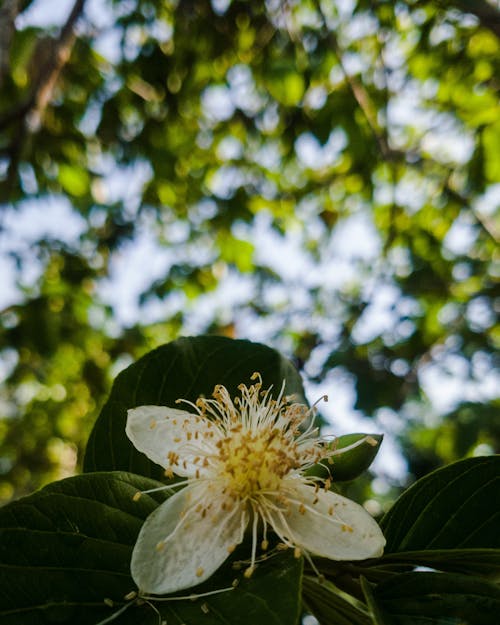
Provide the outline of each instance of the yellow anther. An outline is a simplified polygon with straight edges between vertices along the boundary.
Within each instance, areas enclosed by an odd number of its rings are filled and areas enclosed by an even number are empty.
[[[196,571],[196,575],[197,577],[201,577],[204,573],[204,569],[201,567],[199,567]]]
[[[142,495],[143,494],[139,491],[137,491],[134,495],[132,499],[135,502],[137,502],[140,498]]]
[[[124,600],[129,601],[136,598],[137,596],[137,592],[135,591],[131,591],[124,596]]]

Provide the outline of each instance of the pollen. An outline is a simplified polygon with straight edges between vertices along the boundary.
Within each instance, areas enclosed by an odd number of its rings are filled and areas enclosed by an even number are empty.
[[[204,569],[202,567],[198,567],[196,571],[196,575],[197,577],[201,577],[204,573]]]
[[[343,524],[341,527],[341,528],[343,532],[347,532],[351,533],[353,532],[353,528],[350,526],[346,524]]]
[[[225,483],[228,493],[234,497],[245,500],[252,499],[261,494],[279,491],[282,480],[288,474],[297,466],[298,451],[295,438],[290,436],[287,430],[280,431],[273,422],[257,427],[232,427],[225,437],[219,440],[217,446],[219,451],[216,463],[216,468],[219,475]]]
[[[143,494],[139,491],[137,492],[136,492],[132,498],[133,501],[136,502],[139,500],[142,495]]]
[[[157,421],[154,419],[152,419],[149,426],[151,430],[155,429],[157,424]]]

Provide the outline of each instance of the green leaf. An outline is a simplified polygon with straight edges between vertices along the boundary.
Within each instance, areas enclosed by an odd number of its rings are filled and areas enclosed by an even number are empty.
[[[339,589],[329,582],[320,582],[315,578],[304,576],[303,583],[303,597],[304,603],[308,610],[315,615],[322,624],[329,625],[372,625],[372,622],[363,604]]]
[[[500,499],[498,495],[500,484],[500,455],[465,459],[437,470],[418,481],[403,493],[382,520],[381,526],[387,539],[386,553],[399,552],[403,551],[478,548],[500,548],[500,533],[498,529],[500,517]]]
[[[419,572],[401,574],[378,585],[372,592],[377,604],[377,608],[389,616],[388,624],[403,625],[491,625],[497,622],[500,611],[500,588],[493,583],[483,580],[477,580],[470,577],[456,574]]]
[[[356,433],[339,436],[334,442],[330,444],[330,448],[334,450],[339,450],[349,446],[368,436],[376,444],[365,443],[333,458],[331,465],[328,460],[324,460],[309,469],[305,474],[315,476],[325,479],[330,478],[333,482],[353,480],[366,470],[372,463],[378,452],[384,435]]]
[[[143,521],[165,498],[165,491],[142,495],[138,501],[132,500],[136,491],[159,486],[158,482],[122,472],[88,474],[66,479],[48,486],[37,493],[8,505],[0,510],[0,620],[3,625],[42,625],[49,623],[92,625],[110,616],[125,606],[124,596],[136,588],[129,571],[132,548]],[[170,625],[202,622],[207,625],[225,625],[236,622],[249,625],[260,622],[276,625],[296,624],[300,610],[300,591],[302,564],[290,551],[260,564],[250,580],[242,579],[236,589],[194,601],[189,599],[168,603],[154,602],[155,608]],[[158,613],[147,603],[139,605],[132,602],[114,622],[122,624],[158,625]],[[205,592],[229,586],[238,575],[229,562],[200,588]]]
[[[129,573],[131,549],[144,519],[155,509],[157,502],[165,497],[144,495],[137,503],[131,499],[138,489],[150,488],[157,482],[122,473],[79,476],[52,484],[34,494],[6,506],[0,510],[0,576],[2,592],[0,596],[0,620],[5,625],[36,625],[51,622],[94,623],[109,612],[104,603],[105,598],[120,600],[135,587]]]
[[[191,338],[182,338],[150,352],[122,372],[115,380],[108,400],[103,408],[90,436],[84,460],[84,471],[124,470],[159,479],[163,477],[163,469],[136,450],[125,435],[126,409],[142,405],[164,405],[180,408],[175,402],[179,397],[195,402],[200,395],[210,396],[216,384],[224,384],[232,395],[240,394],[237,388],[240,383],[248,384],[253,373],[257,371],[262,375],[264,388],[273,385],[277,394],[286,379],[286,394],[295,394],[297,401],[306,402],[300,376],[291,363],[274,350],[264,345],[217,336],[204,336]]]
[[[374,625],[393,625],[393,621],[382,609],[375,599],[372,587],[365,577],[361,576],[360,578],[360,582],[362,590],[372,615]]]
[[[62,164],[59,167],[59,171],[58,178],[61,185],[66,192],[76,197],[83,197],[88,191],[90,183],[90,178],[88,173],[84,168]]]
[[[500,580],[500,549],[481,549],[452,549],[411,551],[388,554],[381,559],[382,567],[394,563],[428,567],[439,570],[486,577],[490,577],[495,580]]]

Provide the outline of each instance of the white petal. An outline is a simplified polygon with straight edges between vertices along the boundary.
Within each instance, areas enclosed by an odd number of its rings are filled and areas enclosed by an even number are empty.
[[[203,464],[201,460],[194,462],[195,457],[202,458],[207,454],[212,454],[216,453],[215,443],[221,435],[216,425],[201,416],[191,414],[185,411],[163,406],[142,406],[128,410],[126,429],[127,435],[136,448],[154,462],[166,468],[170,467],[179,476],[194,476],[198,470],[200,475],[204,474]],[[175,454],[179,456],[176,464],[172,465],[168,458],[176,458],[169,454]]]
[[[221,509],[225,498],[216,496],[204,483],[187,487],[171,497],[151,514],[146,520],[141,530],[132,555],[131,567],[132,577],[142,592],[160,594],[170,593],[196,585],[208,579],[228,557],[231,550],[243,540],[244,531],[248,522],[248,515],[241,505],[231,502],[233,508]],[[206,504],[210,506],[204,515],[198,504]]]
[[[386,541],[377,523],[362,506],[333,492],[321,490],[316,494],[313,487],[289,479],[288,484],[295,492],[288,497],[294,500],[281,515],[274,511],[270,515],[270,520],[277,533],[286,538],[294,544],[313,554],[335,560],[358,560],[381,556]]]

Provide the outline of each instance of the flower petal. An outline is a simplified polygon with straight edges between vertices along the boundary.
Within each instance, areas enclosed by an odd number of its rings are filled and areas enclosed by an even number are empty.
[[[313,554],[336,560],[358,560],[381,556],[386,541],[377,523],[361,505],[330,491],[319,490],[316,494],[314,487],[290,479],[288,483],[289,490],[286,497],[292,500],[281,514],[276,510],[271,511],[269,520],[277,533],[299,547]],[[283,509],[283,503],[276,503]]]
[[[196,585],[208,579],[228,557],[233,548],[243,540],[244,531],[248,522],[248,514],[242,506],[215,493],[204,482],[187,487],[172,496],[147,518],[139,534],[132,556],[131,567],[132,577],[142,592],[157,594],[170,593]]]
[[[204,417],[184,411],[164,406],[141,406],[128,410],[126,429],[127,435],[135,447],[154,462],[166,468],[171,468],[176,475],[187,477],[204,474],[203,463],[198,459],[195,463],[195,458],[216,454],[215,443],[221,435],[218,427]]]

